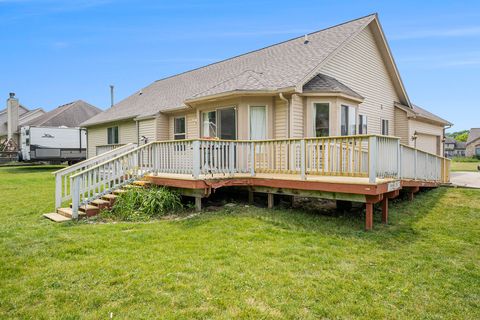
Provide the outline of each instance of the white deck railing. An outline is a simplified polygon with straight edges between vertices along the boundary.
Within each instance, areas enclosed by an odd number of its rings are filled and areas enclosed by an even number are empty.
[[[310,176],[319,175],[361,177],[368,177],[369,183],[375,183],[378,178],[409,179],[444,182],[448,181],[448,159],[434,155],[402,145],[398,138],[372,135],[253,141],[237,141],[197,139],[192,140],[155,141],[134,149],[125,150],[121,153],[110,154],[107,160],[71,174],[73,216],[77,217],[79,207],[147,174],[186,174],[195,179],[217,178],[221,176],[232,177],[238,174],[248,174],[252,176],[262,173],[295,175],[304,180]]]
[[[70,200],[72,198],[71,193],[70,181],[70,177],[75,174],[83,171],[102,162],[104,162],[112,158],[129,150],[136,148],[136,144],[130,143],[117,148],[111,150],[96,156],[67,167],[52,173],[55,175],[55,204],[56,208],[61,206],[62,202]]]

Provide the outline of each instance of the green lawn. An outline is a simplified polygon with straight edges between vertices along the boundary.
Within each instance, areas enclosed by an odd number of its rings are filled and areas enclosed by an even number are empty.
[[[413,202],[401,201],[392,204],[390,226],[380,226],[377,212],[374,232],[363,232],[363,217],[349,215],[338,217],[331,217],[291,210],[271,210],[255,208],[235,208],[213,213],[204,213],[189,220],[142,223],[90,224],[86,223],[56,224],[42,218],[41,214],[52,210],[54,185],[50,172],[53,168],[24,167],[20,168],[0,168],[0,319],[107,319],[112,311],[114,319],[262,318],[267,319],[297,318],[306,319],[331,318],[354,318],[480,319],[480,190],[442,188],[420,194]]]
[[[478,168],[476,168],[480,165],[480,161],[476,162],[462,162],[452,161],[451,164],[451,171],[478,171]]]

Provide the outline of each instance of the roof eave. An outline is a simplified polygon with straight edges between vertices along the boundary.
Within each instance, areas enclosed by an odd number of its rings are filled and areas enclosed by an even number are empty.
[[[185,105],[192,104],[196,104],[208,101],[238,96],[261,95],[275,95],[281,93],[295,93],[295,87],[291,86],[293,87],[288,87],[279,89],[271,90],[233,90],[211,95],[208,95],[196,98],[193,98],[185,100]],[[170,109],[165,111],[171,111]]]
[[[356,102],[361,103],[364,101],[364,98],[360,96],[358,97],[353,96],[345,93],[332,91],[327,92],[323,91],[307,91],[309,92],[304,92],[300,94],[300,96],[313,97],[311,96],[330,97],[340,97],[346,99],[352,100]]]
[[[109,123],[119,122],[128,120],[132,120],[132,121],[138,116],[130,116],[126,117],[114,119],[111,119],[99,121],[98,122],[88,123],[91,120],[87,120],[86,122],[80,124],[80,127],[90,127],[104,124]]]

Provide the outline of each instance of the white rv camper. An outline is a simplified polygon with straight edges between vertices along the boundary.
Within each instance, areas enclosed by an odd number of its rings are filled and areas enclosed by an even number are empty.
[[[19,161],[47,161],[56,163],[68,161],[70,163],[81,161],[86,159],[86,148],[87,141],[86,134],[86,130],[81,128],[53,127],[42,127],[27,126],[21,127]]]

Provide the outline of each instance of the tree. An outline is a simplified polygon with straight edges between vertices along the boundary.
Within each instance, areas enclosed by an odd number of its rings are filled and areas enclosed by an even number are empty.
[[[456,136],[454,139],[460,142],[466,142],[468,138],[469,133],[468,131],[463,133],[462,133]]]

